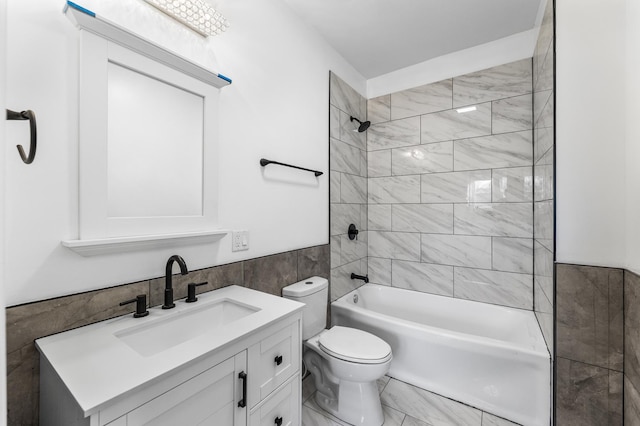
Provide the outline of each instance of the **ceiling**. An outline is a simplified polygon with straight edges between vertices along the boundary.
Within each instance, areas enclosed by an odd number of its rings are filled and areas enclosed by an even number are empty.
[[[312,26],[353,66],[367,79],[375,77],[443,55],[496,40],[514,34],[533,29],[536,23],[541,0],[283,0],[305,21]]]

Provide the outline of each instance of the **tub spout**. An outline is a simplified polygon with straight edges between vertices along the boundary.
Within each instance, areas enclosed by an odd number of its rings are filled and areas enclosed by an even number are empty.
[[[365,283],[369,283],[369,280],[368,275],[363,275],[365,276],[354,274],[356,273],[352,273],[351,276],[351,278],[352,280],[357,279],[363,280]]]

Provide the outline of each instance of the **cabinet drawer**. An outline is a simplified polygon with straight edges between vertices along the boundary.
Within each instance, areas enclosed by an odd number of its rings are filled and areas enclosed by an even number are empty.
[[[193,425],[230,426],[234,424],[234,412],[237,405],[235,399],[236,371],[234,359],[231,358],[150,401],[127,414],[127,426],[153,425],[158,426]]]
[[[249,348],[249,394],[252,407],[262,400],[299,370],[301,352],[299,320],[289,326],[275,333]]]
[[[301,380],[299,375],[295,375],[292,379],[283,386],[260,405],[254,409],[250,416],[249,426],[298,426],[300,423],[300,412],[301,408],[300,393]]]

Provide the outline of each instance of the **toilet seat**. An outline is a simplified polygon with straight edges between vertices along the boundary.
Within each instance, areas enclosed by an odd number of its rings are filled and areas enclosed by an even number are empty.
[[[383,363],[389,360],[391,356],[391,349],[390,345],[378,337],[370,333],[360,330],[352,328],[339,326],[335,326],[321,334],[318,342],[321,349],[328,354],[339,359],[360,364],[376,364]]]

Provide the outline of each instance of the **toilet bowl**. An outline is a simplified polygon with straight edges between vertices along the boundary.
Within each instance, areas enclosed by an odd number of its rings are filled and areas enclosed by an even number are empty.
[[[314,381],[317,390],[315,399],[319,406],[339,419],[354,425],[363,426],[382,426],[384,419],[376,381],[388,372],[392,358],[392,351],[388,343],[373,334],[353,328],[337,326],[325,330],[328,289],[328,280],[318,277],[313,277],[283,288],[283,296],[304,303],[303,318],[304,362]]]
[[[313,376],[317,391],[315,399],[319,406],[336,417],[354,425],[371,426],[379,426],[385,423],[376,381],[388,372],[392,357],[391,348],[386,342],[369,333],[356,329],[336,326],[309,339],[305,344],[304,360],[307,368]]]

